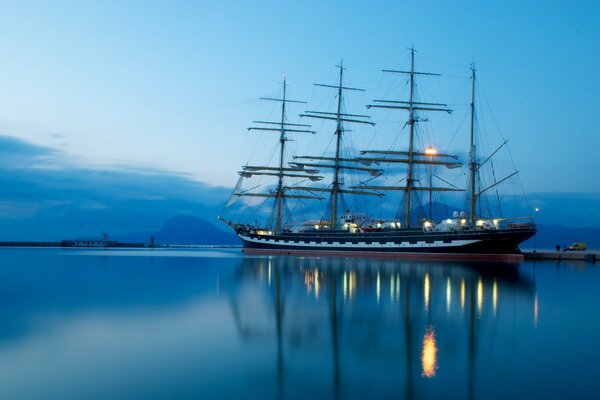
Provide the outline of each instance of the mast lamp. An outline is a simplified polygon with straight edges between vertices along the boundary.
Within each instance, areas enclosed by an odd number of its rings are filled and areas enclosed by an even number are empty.
[[[424,153],[429,156],[433,156],[437,154],[437,150],[432,146],[430,146],[425,149]]]

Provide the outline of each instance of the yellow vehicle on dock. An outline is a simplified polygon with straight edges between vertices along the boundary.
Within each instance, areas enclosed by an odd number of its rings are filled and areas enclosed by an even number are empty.
[[[565,251],[585,251],[587,248],[587,244],[583,242],[576,242],[567,247]]]

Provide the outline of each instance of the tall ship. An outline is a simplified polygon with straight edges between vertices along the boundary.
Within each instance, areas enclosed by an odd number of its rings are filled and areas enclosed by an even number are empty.
[[[471,65],[468,150],[462,156],[439,150],[430,145],[425,147],[419,137],[419,124],[428,120],[425,116],[430,113],[450,114],[452,110],[445,104],[421,101],[416,91],[416,79],[440,75],[415,70],[415,50],[410,48],[409,68],[402,70],[381,70],[386,74],[405,77],[405,98],[374,100],[367,108],[403,113],[408,119],[383,150],[370,149],[356,150],[343,146],[351,126],[375,126],[369,115],[348,111],[345,102],[348,93],[364,90],[344,84],[345,67],[340,61],[336,84],[315,84],[317,88],[334,92],[335,105],[327,111],[307,110],[298,114],[300,118],[325,121],[333,125],[334,134],[328,150],[316,155],[289,154],[288,142],[304,139],[299,136],[318,134],[309,124],[288,121],[289,107],[308,104],[288,97],[288,85],[285,78],[281,96],[261,99],[279,104],[277,120],[257,120],[248,130],[279,134],[274,162],[257,165],[244,165],[239,172],[240,177],[220,219],[234,229],[247,253],[415,258],[519,261],[522,257],[519,244],[534,236],[536,229],[532,216],[507,217],[501,211],[495,216],[488,207],[482,207],[484,195],[497,194],[498,186],[516,175],[517,170],[497,180],[494,172],[491,180],[481,178],[483,167],[493,163],[492,158],[507,143],[506,139],[498,148],[486,155],[479,154],[476,130],[476,69]],[[462,192],[464,209],[443,207],[447,216],[433,210],[439,206],[433,197],[443,194],[458,197]],[[440,176],[436,171],[444,169],[462,171],[465,187],[461,187]],[[385,217],[386,210],[376,209],[382,198],[390,199],[396,207],[395,214]],[[269,182],[244,187],[244,182],[258,178]],[[240,202],[237,212],[228,212],[233,205]],[[356,209],[358,203],[364,206],[362,211]]]

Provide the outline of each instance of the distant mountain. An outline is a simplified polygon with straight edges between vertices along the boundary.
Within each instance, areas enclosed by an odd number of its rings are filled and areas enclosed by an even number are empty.
[[[186,245],[211,244],[234,245],[241,244],[239,240],[235,234],[222,231],[206,220],[202,218],[191,216],[177,216],[168,220],[160,231],[155,234],[155,244],[167,244]]]
[[[192,216],[185,216],[181,215],[169,219],[157,233],[151,231],[111,235],[111,239],[127,243],[140,243],[149,244],[151,237],[155,237],[155,244],[164,245],[239,245],[241,243],[235,234],[223,231],[213,224],[203,218]]]

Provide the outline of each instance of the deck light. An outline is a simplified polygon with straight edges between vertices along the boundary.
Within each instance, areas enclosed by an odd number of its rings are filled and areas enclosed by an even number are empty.
[[[432,146],[428,146],[425,150],[425,154],[428,156],[433,156],[437,155],[437,150]]]

